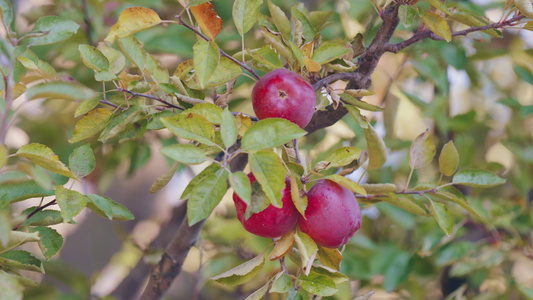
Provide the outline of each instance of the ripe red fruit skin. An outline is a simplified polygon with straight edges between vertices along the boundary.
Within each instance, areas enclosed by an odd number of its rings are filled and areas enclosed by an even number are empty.
[[[320,180],[311,188],[307,194],[308,200],[308,205],[305,212],[306,219],[301,218],[299,225],[301,230],[308,235],[319,245],[329,248],[337,248],[346,244],[349,240],[361,226],[361,212],[357,201],[353,193],[346,188],[330,180]]]
[[[295,207],[290,194],[290,182],[288,178],[286,178],[285,183],[286,187],[282,191],[282,200],[283,206],[280,208],[270,205],[264,210],[258,213],[252,214],[249,219],[245,219],[245,215],[247,204],[239,198],[235,192],[233,195],[233,201],[234,201],[237,213],[237,217],[247,231],[256,235],[268,238],[274,238],[279,237],[291,231],[297,224],[299,217],[299,213]],[[251,184],[256,180],[253,174],[252,173],[248,174]]]
[[[285,69],[278,69],[268,73],[261,78],[255,85],[252,92],[252,103],[255,114],[261,120],[267,118],[284,118],[296,124],[301,128],[305,127],[311,119],[315,110],[316,100],[316,96],[313,87],[302,77],[296,73]]]

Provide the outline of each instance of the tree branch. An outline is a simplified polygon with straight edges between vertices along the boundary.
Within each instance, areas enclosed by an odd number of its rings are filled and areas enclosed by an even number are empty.
[[[375,69],[381,57],[386,51],[385,46],[390,40],[399,22],[398,14],[399,4],[393,4],[383,11],[382,16],[383,22],[370,45],[358,58],[359,68],[352,73],[340,73],[331,75],[320,80],[314,83],[313,88],[318,89],[327,84],[337,80],[346,79],[351,79],[347,87],[351,89],[367,89],[371,84],[371,76]],[[329,106],[326,111],[318,111],[314,114],[312,119],[305,129],[309,133],[334,124],[344,116],[347,112],[346,108],[340,104],[336,110]]]
[[[237,60],[225,52],[221,49],[219,49],[221,55],[229,59],[233,62],[237,64],[250,73],[257,79],[260,79],[260,76],[250,67],[244,63],[241,62]],[[177,16],[180,25],[182,25],[186,27],[192,31],[203,39],[207,41],[211,40],[195,28],[192,26],[186,23],[182,20],[180,15]]]
[[[144,94],[131,91],[126,89],[120,88],[117,90],[120,91],[125,92],[134,96],[141,97],[158,101],[170,107],[175,108],[181,110],[185,110],[185,109],[179,106],[177,106],[156,96],[148,94]]]
[[[384,48],[388,52],[397,53],[403,49],[415,43],[423,40],[427,38],[430,38],[434,40],[442,40],[444,39],[429,30],[424,30],[426,31],[421,31],[415,34],[410,38],[402,42],[395,44],[386,44]],[[507,20],[503,22],[494,23],[482,26],[477,26],[466,29],[460,31],[452,32],[452,37],[459,36],[465,36],[470,33],[474,32],[487,30],[492,29],[498,29],[503,28],[506,26],[513,26],[513,22],[514,23],[526,17],[523,15],[519,15]]]

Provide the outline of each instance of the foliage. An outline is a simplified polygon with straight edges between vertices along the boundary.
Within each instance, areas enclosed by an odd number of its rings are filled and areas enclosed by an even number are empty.
[[[208,298],[232,298],[246,292],[248,299],[261,299],[269,294],[291,299],[308,299],[313,295],[343,299],[372,297],[374,291],[403,294],[412,299],[447,295],[490,298],[532,297],[533,287],[521,265],[531,264],[532,129],[532,102],[523,96],[533,82],[531,53],[519,36],[502,28],[531,28],[531,2],[520,0],[482,5],[452,1],[346,1],[315,3],[317,10],[310,11],[306,5],[257,1],[164,1],[146,2],[146,7],[82,0],[80,8],[72,8],[63,0],[50,7],[54,15],[39,17],[17,15],[9,1],[0,1],[5,38],[0,41],[0,69],[3,75],[0,144],[0,299],[35,299],[40,295],[59,296],[59,288],[34,281],[27,272],[49,273],[70,285],[72,296],[89,297],[89,280],[52,259],[65,241],[54,225],[72,223],[86,208],[111,221],[131,221],[135,213],[104,194],[122,161],[128,161],[128,175],[142,171],[149,159],[161,154],[171,162],[151,186],[152,194],[165,188],[175,174],[199,164],[202,170],[188,182],[180,198],[186,202],[186,217],[161,256],[154,248],[125,239],[123,251],[158,263],[143,296],[152,299],[161,298],[179,271],[192,245],[212,251],[198,277],[207,279],[201,292]],[[272,205],[279,207],[286,177],[290,178],[292,199],[303,218],[307,202],[306,193],[318,179],[328,178],[353,192],[364,210],[363,227],[345,248],[333,249],[321,247],[297,228],[273,242],[245,234],[232,211],[223,215],[212,213],[233,190],[249,205],[249,215]],[[255,81],[265,73],[280,68],[292,70],[310,81],[317,94],[317,112],[305,130],[284,119],[258,119],[251,115],[249,94]],[[34,120],[17,106],[37,101],[50,116]],[[28,134],[29,142],[19,145],[7,139],[15,127]],[[35,24],[32,30],[18,30],[14,16]],[[180,58],[170,72],[161,53]],[[497,9],[503,19],[493,23],[486,16],[489,9]],[[399,65],[384,77],[385,67],[378,65],[380,59]],[[470,81],[463,91],[453,77],[459,74]],[[253,172],[259,185],[249,185],[244,169]],[[461,278],[462,286],[449,285],[445,278]],[[80,187],[90,184],[101,187],[96,193]],[[431,293],[441,276],[441,293]],[[500,65],[510,69],[503,75],[497,72]],[[492,41],[505,36],[501,46]],[[201,242],[196,241],[205,221]],[[512,76],[520,80],[506,80],[501,76]],[[357,24],[361,32],[351,31]]]

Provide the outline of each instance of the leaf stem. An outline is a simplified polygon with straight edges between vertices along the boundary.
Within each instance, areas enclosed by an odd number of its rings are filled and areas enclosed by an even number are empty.
[[[46,204],[38,207],[27,216],[25,221],[23,222],[22,222],[13,228],[13,230],[16,230],[26,221],[39,212],[52,205],[57,204],[56,201],[56,199],[54,199]]]

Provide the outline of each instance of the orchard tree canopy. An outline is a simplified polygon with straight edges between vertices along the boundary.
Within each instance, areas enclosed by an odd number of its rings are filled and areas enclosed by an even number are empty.
[[[79,0],[34,1],[0,0],[0,70],[2,74],[0,113],[0,299],[428,299],[533,299],[533,42],[533,4],[528,0],[489,1],[391,0],[283,1],[265,0],[121,0],[113,1]]]

